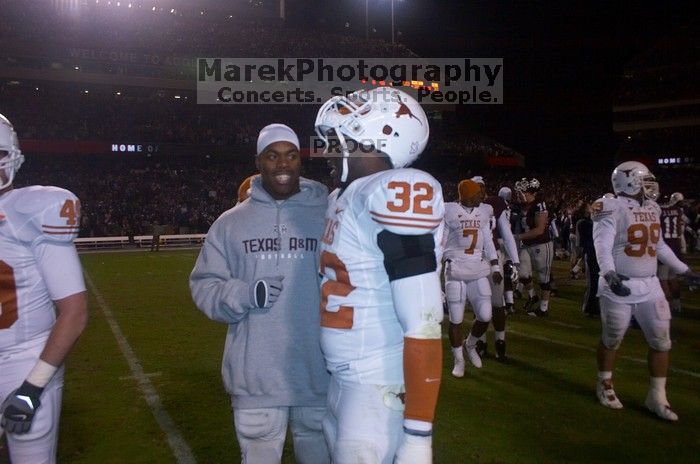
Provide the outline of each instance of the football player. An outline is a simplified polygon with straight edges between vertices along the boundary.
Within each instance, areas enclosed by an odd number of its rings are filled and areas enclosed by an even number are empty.
[[[320,266],[322,276],[321,343],[331,377],[328,400],[328,414],[324,426],[334,463],[432,463],[432,428],[441,378],[442,354],[441,334],[442,306],[440,281],[437,269],[443,228],[444,206],[441,185],[431,176],[420,170],[406,168],[423,152],[429,137],[428,120],[422,108],[412,97],[395,88],[382,87],[331,98],[319,110],[315,124],[317,133],[324,142],[334,178],[340,187],[330,194]]]
[[[511,236],[515,237],[516,234],[520,232],[521,223],[520,218],[520,207],[517,203],[513,201],[513,192],[509,187],[505,186],[499,189],[498,195],[506,204],[508,208],[508,212],[510,223]],[[514,297],[514,292],[516,285],[520,285],[518,273],[519,269],[519,263],[516,269],[504,269],[504,296],[506,313],[511,314],[515,314]],[[519,258],[520,250],[518,241],[514,239],[515,247],[514,254],[517,258],[517,262],[520,263]]]
[[[676,256],[680,256],[683,250],[682,241],[685,228],[685,216],[681,203],[684,199],[683,194],[679,192],[674,192],[670,197],[668,202],[660,206],[661,208],[661,214],[660,221],[663,239],[669,246]],[[670,303],[672,312],[677,314],[681,312],[681,286],[674,271],[667,265],[663,263],[659,263],[657,273],[662,288],[667,299]]]
[[[548,316],[551,274],[554,249],[549,227],[549,214],[545,203],[540,196],[540,183],[536,178],[522,180],[516,184],[516,190],[522,193],[524,199],[522,223],[523,231],[515,239],[522,241],[520,276],[520,281],[528,288],[529,298],[526,304],[526,311],[530,316],[544,317]],[[541,294],[539,298],[535,294],[532,284],[533,271],[537,273]]]
[[[613,172],[611,178],[616,198],[603,198],[592,204],[593,234],[594,244],[600,271],[598,295],[600,299],[602,334],[597,353],[598,374],[597,397],[602,405],[616,410],[623,407],[613,388],[612,373],[617,351],[633,315],[641,328],[649,346],[647,359],[650,373],[650,386],[645,402],[646,407],[662,419],[675,422],[679,417],[671,408],[667,399],[665,386],[669,362],[671,312],[656,275],[657,259],[688,279],[689,283],[698,282],[700,276],[690,271],[689,267],[678,259],[662,237],[660,221],[661,210],[655,200],[658,196],[658,185],[652,173],[641,162],[630,161],[620,164]]]
[[[64,374],[63,362],[88,322],[87,299],[81,266],[73,241],[78,234],[80,221],[80,202],[71,192],[55,187],[35,186],[13,189],[13,180],[24,159],[19,148],[16,134],[10,122],[0,114],[0,431],[6,434],[11,461],[16,464],[55,463]]]
[[[459,202],[447,203],[445,207],[445,235],[443,240],[445,265],[445,291],[449,313],[449,337],[454,359],[453,377],[464,377],[465,365],[462,348],[463,341],[470,362],[477,368],[482,368],[482,361],[477,349],[479,338],[484,335],[492,317],[491,290],[488,277],[492,275],[494,281],[502,282],[502,276],[491,230],[492,207],[480,203],[483,198],[481,185],[471,180],[462,180],[458,186],[458,194]],[[475,321],[465,342],[462,337],[461,329],[467,300],[475,313]]]
[[[499,196],[486,196],[486,184],[481,176],[476,176],[471,179],[481,185],[481,200],[483,208],[489,205],[492,209],[491,226],[494,244],[498,255],[498,264],[503,269],[504,277],[497,282],[492,276],[488,277],[492,292],[493,321],[495,337],[496,360],[502,362],[506,360],[506,349],[505,336],[506,318],[505,281],[509,281],[511,308],[512,306],[512,283],[518,280],[519,254],[515,240],[511,230],[510,208],[504,199]],[[480,351],[487,352],[486,343],[486,332],[480,338],[480,343],[483,347]],[[504,254],[502,247],[506,250]]]

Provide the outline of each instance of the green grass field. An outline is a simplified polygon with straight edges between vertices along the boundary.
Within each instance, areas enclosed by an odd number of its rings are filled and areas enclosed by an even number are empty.
[[[559,296],[550,303],[551,318],[543,320],[517,314],[509,319],[508,364],[500,364],[487,357],[481,370],[471,368],[463,380],[450,377],[452,359],[445,339],[444,377],[437,416],[434,444],[436,463],[621,463],[699,462],[700,446],[700,293],[684,292],[684,314],[673,321],[672,372],[669,377],[668,396],[681,421],[673,425],[653,418],[642,405],[647,391],[646,346],[640,331],[630,330],[621,349],[615,377],[616,390],[626,408],[618,412],[599,407],[594,392],[596,370],[594,352],[599,335],[599,321],[585,318],[579,313],[584,281],[568,281],[565,263],[556,262]],[[143,395],[151,384],[160,399],[159,410],[165,412],[199,464],[240,462],[228,399],[219,376],[226,326],[208,320],[191,303],[187,278],[196,258],[197,251],[163,251],[159,253],[140,252],[87,254],[81,256],[90,284],[91,323],[68,362],[59,447],[59,463],[165,463],[176,462],[165,433]],[[110,313],[133,352],[131,369],[122,352],[105,313]],[[287,446],[283,462],[293,463],[292,450]],[[141,384],[132,374],[132,368],[143,373]],[[692,259],[697,270],[700,256]]]

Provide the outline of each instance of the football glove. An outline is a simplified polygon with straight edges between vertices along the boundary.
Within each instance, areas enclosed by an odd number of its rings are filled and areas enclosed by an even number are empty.
[[[425,436],[412,434],[411,432],[404,428],[402,440],[397,450],[394,462],[394,464],[432,464],[432,435]]]
[[[688,270],[686,273],[682,274],[685,280],[686,285],[692,289],[700,287],[700,273],[693,272],[692,270]]]
[[[624,285],[622,281],[629,280],[629,277],[622,274],[619,274],[614,271],[608,271],[604,276],[604,278],[610,288],[615,295],[624,297],[629,296],[631,292],[630,288]]]
[[[22,434],[26,433],[30,430],[33,419],[37,410],[41,404],[39,399],[44,389],[33,385],[25,380],[22,385],[16,390],[9,394],[3,403],[0,407],[1,423],[2,428],[9,433]]]
[[[249,294],[252,307],[262,309],[269,309],[277,300],[283,287],[282,282],[284,278],[283,276],[270,276],[268,277],[261,277],[251,284],[249,288]]]

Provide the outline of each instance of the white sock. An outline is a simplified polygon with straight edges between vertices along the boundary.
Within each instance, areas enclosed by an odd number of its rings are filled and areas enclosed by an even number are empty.
[[[514,299],[513,292],[512,290],[509,290],[505,292],[505,302],[508,304],[512,304],[514,303]]]
[[[658,402],[663,404],[667,404],[668,402],[666,395],[666,377],[650,377],[650,393],[655,397]]]
[[[466,341],[466,346],[469,347],[475,347],[477,342],[479,339],[470,333],[467,338]]]
[[[495,334],[495,339],[498,340],[505,340],[505,331],[496,331]]]
[[[522,293],[524,289],[524,285],[523,284],[519,282],[516,287],[516,289]]]
[[[611,380],[612,378],[612,371],[598,371],[598,375],[597,376],[599,381],[607,380]]]
[[[464,360],[462,347],[458,347],[452,347],[452,350],[455,361],[459,361],[463,362]]]
[[[485,343],[487,342],[487,339],[486,332],[479,337],[477,338],[481,341]]]
[[[544,312],[546,312],[548,309],[549,300],[540,300],[540,310]]]
[[[535,294],[534,288],[529,288],[528,291],[529,298],[534,298]]]

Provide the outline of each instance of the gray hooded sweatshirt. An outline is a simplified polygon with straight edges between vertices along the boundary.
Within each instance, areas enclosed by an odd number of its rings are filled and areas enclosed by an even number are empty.
[[[250,198],[222,214],[211,227],[190,277],[190,287],[194,302],[210,319],[229,324],[222,363],[224,385],[231,396],[233,408],[245,409],[287,406],[324,406],[329,378],[320,347],[320,281],[318,271],[321,238],[327,201],[327,188],[319,183],[301,177],[300,192],[283,201],[275,201],[263,187],[259,176],[253,180]],[[264,276],[284,276],[283,287],[279,298],[270,309],[251,308],[249,288],[252,282]]]

